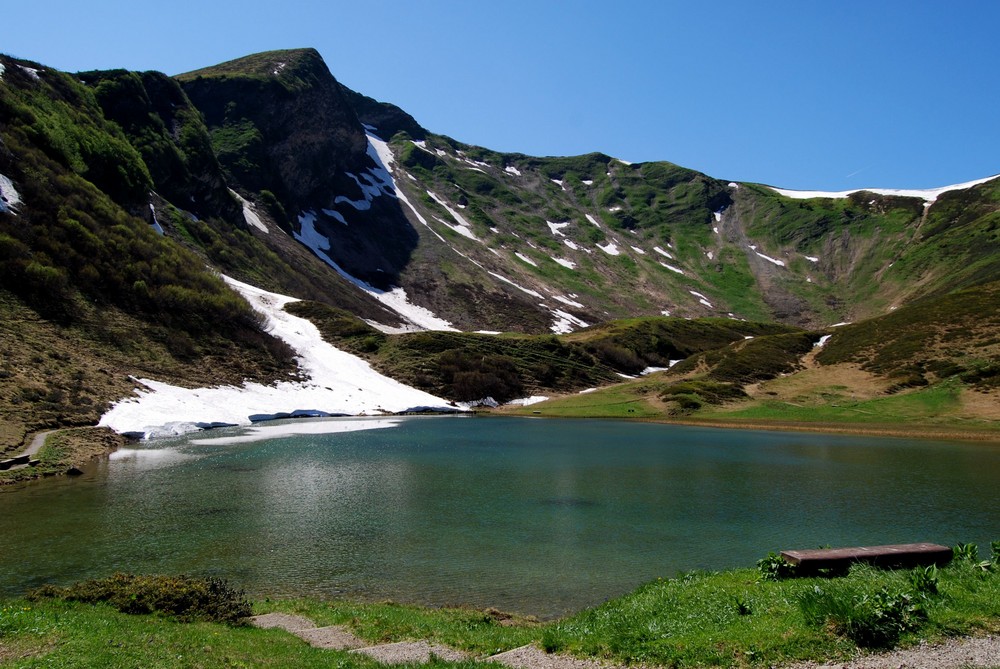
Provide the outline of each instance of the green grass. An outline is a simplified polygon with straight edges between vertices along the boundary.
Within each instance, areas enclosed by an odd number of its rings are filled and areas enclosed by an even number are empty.
[[[950,425],[1000,430],[1000,426],[984,422],[973,423],[956,418],[955,411],[959,406],[959,396],[963,386],[956,382],[943,382],[932,386],[863,401],[845,399],[799,406],[786,401],[764,400],[749,406],[738,408],[716,408],[702,412],[699,417],[716,419],[788,421],[810,423],[874,424],[900,426],[925,425]]]
[[[828,626],[808,624],[799,600],[813,589],[836,587],[857,598],[883,588],[901,591],[909,589],[909,571],[885,572],[860,567],[841,579],[800,579],[763,582],[757,570],[738,570],[716,574],[698,574],[649,584],[628,595],[562,621],[545,630],[543,642],[547,647],[624,662],[671,666],[767,666],[775,663],[850,657],[858,648],[848,639],[833,633]],[[921,638],[938,638],[981,630],[997,631],[1000,612],[1000,575],[980,572],[964,562],[940,571],[939,595],[927,602],[927,620],[915,631],[903,634],[900,644],[909,645]]]
[[[640,386],[626,383],[604,388],[591,392],[563,397],[515,410],[511,413],[522,415],[540,415],[548,417],[585,418],[655,418],[663,416],[663,412],[650,404]]]
[[[544,623],[490,611],[342,601],[288,600],[257,602],[255,613],[280,611],[305,616],[320,626],[340,624],[372,643],[423,639],[465,650],[478,659],[532,642],[552,652],[563,652],[622,664],[679,667],[762,667],[797,661],[843,661],[859,653],[859,646],[836,623],[841,612],[878,605],[880,592],[919,605],[900,634],[893,634],[893,645],[910,646],[921,640],[933,642],[961,635],[1000,631],[1000,575],[993,555],[993,567],[958,559],[935,574],[936,589],[920,588],[910,570],[882,571],[867,567],[854,567],[846,577],[767,580],[757,569],[740,569],[717,573],[693,573],[649,583],[628,594],[563,619]],[[34,602],[17,599],[0,601],[0,667],[330,667],[376,667],[364,656],[312,648],[288,632],[202,622],[183,623],[157,615],[125,615],[106,605],[49,600]],[[481,661],[458,663],[434,662],[434,666],[481,666]],[[836,606],[824,604],[830,594]]]

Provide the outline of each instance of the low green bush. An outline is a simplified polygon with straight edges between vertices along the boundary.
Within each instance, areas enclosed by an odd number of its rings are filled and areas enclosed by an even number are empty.
[[[784,559],[780,554],[773,552],[769,552],[767,556],[758,560],[757,566],[761,573],[762,579],[768,581],[775,581],[791,577],[795,575],[795,566]]]
[[[926,618],[926,613],[920,600],[910,592],[884,585],[873,593],[859,592],[856,587],[837,584],[824,588],[817,585],[799,596],[799,605],[808,625],[819,628],[828,628],[840,635],[847,637],[860,647],[869,648],[888,648],[894,646],[903,633],[917,629]]]
[[[136,614],[160,613],[185,622],[197,620],[241,625],[251,614],[251,605],[244,592],[233,588],[225,580],[214,578],[203,579],[185,576],[139,575],[116,573],[107,578],[89,580],[66,587],[47,585],[28,593],[27,599],[32,600],[51,598],[88,603],[106,602],[123,613]]]

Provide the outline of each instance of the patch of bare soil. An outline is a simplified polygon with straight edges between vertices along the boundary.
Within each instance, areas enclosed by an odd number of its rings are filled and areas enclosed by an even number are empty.
[[[384,664],[394,664],[427,663],[434,657],[449,661],[461,661],[469,659],[469,655],[461,651],[448,647],[430,643],[426,641],[407,641],[366,647],[357,649],[351,652],[366,655]]]
[[[993,390],[986,392],[967,389],[961,392],[962,416],[987,421],[1000,421],[1000,390]]]
[[[53,645],[47,643],[40,646],[27,643],[21,640],[0,639],[0,665],[5,665],[12,662],[42,655],[49,651]]]
[[[581,658],[560,654],[550,654],[534,645],[526,645],[493,656],[487,659],[516,669],[617,669],[615,665],[588,658]]]

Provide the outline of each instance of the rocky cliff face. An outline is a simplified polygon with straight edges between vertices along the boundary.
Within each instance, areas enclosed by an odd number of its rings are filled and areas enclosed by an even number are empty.
[[[315,50],[307,49],[256,55],[178,77],[187,96],[202,113],[230,185],[249,199],[268,201],[272,195],[281,204],[278,223],[294,235],[320,234],[327,239],[328,256],[347,272],[375,286],[386,288],[396,281],[417,242],[417,235],[394,199],[375,197],[381,191],[372,171],[380,168],[371,154],[365,131],[343,90]],[[344,211],[352,214],[353,226],[342,223]]]

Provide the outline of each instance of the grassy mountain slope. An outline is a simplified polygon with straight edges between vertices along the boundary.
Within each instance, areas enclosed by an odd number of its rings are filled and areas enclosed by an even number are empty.
[[[0,172],[16,188],[18,203],[0,210],[0,285],[4,317],[1,391],[4,423],[29,429],[45,425],[93,423],[108,401],[121,397],[131,385],[126,375],[146,371],[179,381],[205,382],[210,378],[277,377],[291,370],[290,352],[264,332],[259,317],[192,253],[158,232],[137,214],[148,213],[151,179],[147,166],[118,127],[104,118],[92,91],[68,75],[4,57],[4,73],[0,94]],[[213,375],[195,366],[212,364]]]
[[[1000,312],[1000,283],[993,283],[921,300],[879,318],[817,332],[768,334],[695,353],[666,372],[615,386],[584,396],[571,396],[531,407],[548,415],[636,415],[739,425],[782,425],[802,429],[817,426],[888,431],[920,429],[928,433],[1000,432]]]

